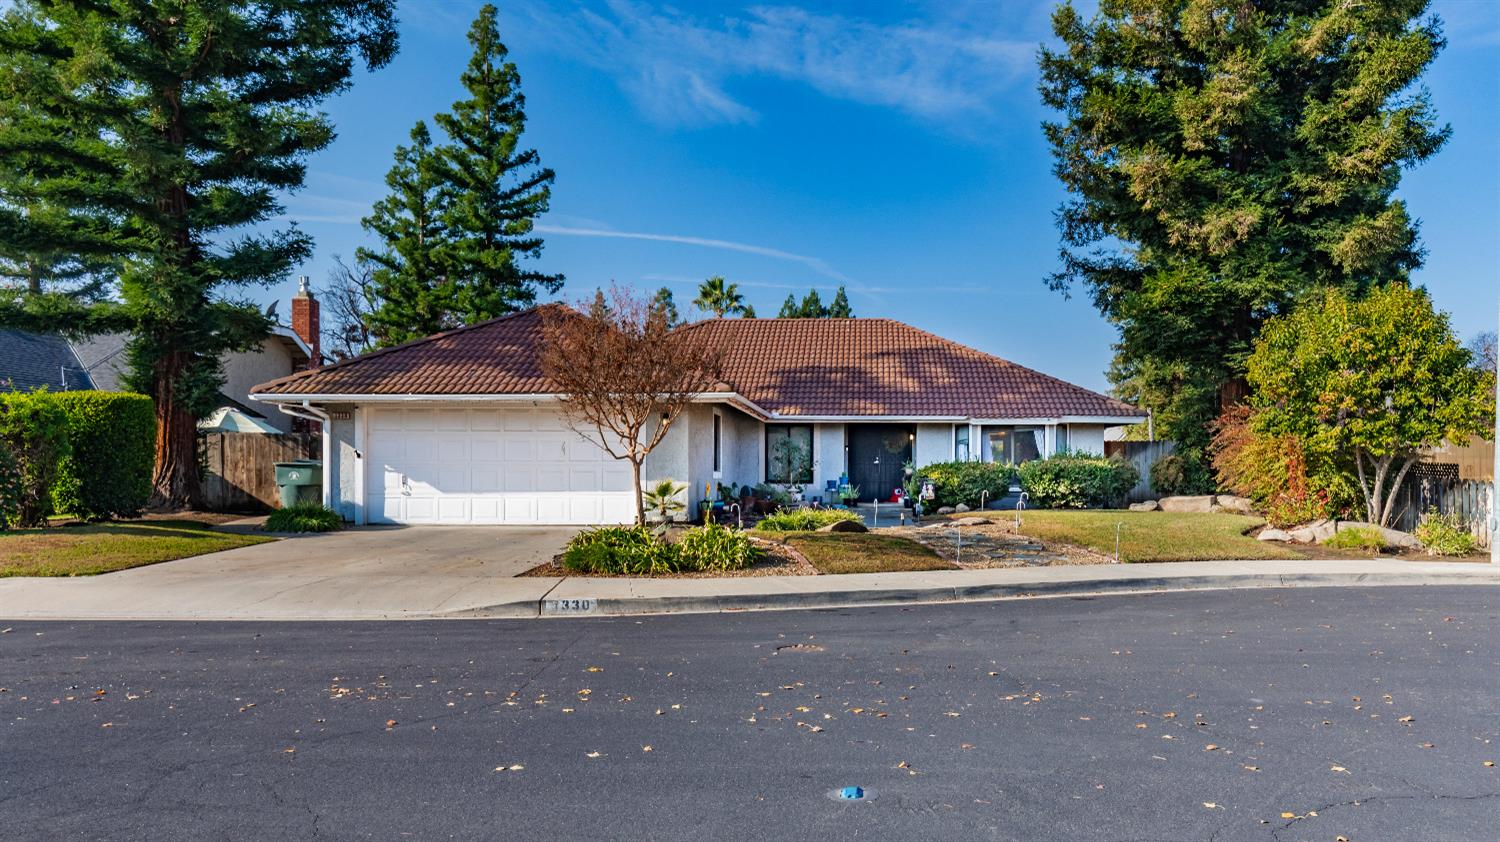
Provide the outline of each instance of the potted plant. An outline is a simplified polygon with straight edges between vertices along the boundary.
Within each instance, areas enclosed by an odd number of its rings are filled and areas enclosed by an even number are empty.
[[[858,503],[860,492],[858,485],[853,485],[845,484],[839,488],[838,494],[844,505],[848,507],[853,507]]]

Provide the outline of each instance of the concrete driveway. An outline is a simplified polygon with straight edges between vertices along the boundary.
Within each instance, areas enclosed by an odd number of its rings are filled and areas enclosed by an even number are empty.
[[[149,618],[156,619],[360,619],[425,617],[516,603],[520,613],[535,617],[537,601],[561,580],[554,578],[515,578],[519,573],[551,559],[577,530],[565,527],[423,527],[361,527],[333,533],[294,536],[278,541],[92,577],[0,579],[0,616],[71,619]]]

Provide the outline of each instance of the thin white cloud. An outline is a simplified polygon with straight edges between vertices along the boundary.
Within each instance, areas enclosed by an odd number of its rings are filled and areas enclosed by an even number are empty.
[[[587,228],[539,224],[534,229],[541,233],[570,236],[629,239],[683,244],[734,251],[799,263],[819,274],[842,283],[851,283],[850,279],[819,258],[756,245],[718,239],[678,235],[623,231],[599,228]]]
[[[828,97],[897,109],[926,120],[959,121],[994,115],[1002,94],[1033,72],[1036,40],[1028,22],[1004,24],[993,14],[940,15],[892,23],[812,11],[789,5],[750,7],[742,16],[695,17],[671,7],[653,8],[627,0],[608,0],[603,11],[530,9],[530,22],[539,29],[539,45],[561,50],[615,75],[622,88],[649,118],[665,124],[698,125],[754,122],[759,114],[730,91],[735,80],[766,78],[805,84]]]

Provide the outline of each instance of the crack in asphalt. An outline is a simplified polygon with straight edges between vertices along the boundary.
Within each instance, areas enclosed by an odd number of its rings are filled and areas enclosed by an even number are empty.
[[[1331,810],[1377,803],[1400,801],[1435,800],[1476,801],[1500,798],[1500,791],[1467,795],[1432,793],[1421,790],[1421,794],[1403,795],[1376,795],[1364,798],[1332,803],[1312,808],[1307,813],[1317,812],[1316,818],[1325,818],[1324,814]],[[1281,827],[1272,829],[1272,838],[1278,840],[1283,838],[1281,834],[1294,826],[1307,820],[1305,813],[1303,818],[1288,819]]]

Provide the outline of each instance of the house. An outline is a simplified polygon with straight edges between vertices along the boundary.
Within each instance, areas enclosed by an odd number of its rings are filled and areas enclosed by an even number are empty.
[[[717,483],[805,482],[809,496],[820,496],[845,473],[866,499],[887,496],[900,482],[902,464],[964,459],[1015,462],[1070,449],[1102,453],[1105,429],[1144,420],[1142,412],[1129,405],[890,319],[716,319],[678,329],[702,332],[726,354],[721,387],[699,397],[645,461],[643,479],[686,481],[693,506]],[[634,515],[629,466],[567,427],[558,413],[556,393],[541,371],[542,317],[536,308],[260,384],[250,397],[325,420],[324,501],[355,523],[460,524],[584,524],[628,521]],[[785,440],[811,457],[807,475],[789,477]]]
[[[123,391],[129,364],[126,352],[129,335],[121,333],[103,334],[72,341],[59,335],[0,329],[0,384],[10,383],[9,388],[25,391],[44,386],[53,391],[80,390]],[[292,325],[274,325],[271,335],[252,350],[228,353],[222,359],[224,382],[220,390],[221,410],[232,410],[280,432],[293,432],[298,419],[250,402],[249,393],[256,384],[321,364],[319,345],[319,304],[308,288],[305,276],[298,292],[292,299]]]

